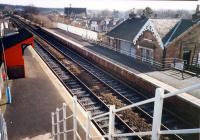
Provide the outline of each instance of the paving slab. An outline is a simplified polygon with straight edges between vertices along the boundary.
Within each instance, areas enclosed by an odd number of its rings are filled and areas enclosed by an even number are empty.
[[[50,140],[51,126],[51,112],[55,112],[56,108],[62,106],[64,101],[67,105],[67,116],[72,115],[72,110],[73,106],[72,101],[73,98],[69,92],[65,87],[36,52],[35,50],[28,46],[24,56],[25,62],[26,78],[10,81],[13,98],[13,103],[10,105],[8,105],[4,115],[7,123],[9,140]],[[85,111],[80,104],[77,104],[77,114],[78,132],[82,139],[86,138],[85,137],[85,127],[87,115]],[[101,140],[101,134],[93,124],[91,124],[90,131],[91,135],[99,136],[93,140]],[[72,129],[72,122],[70,118],[67,122],[67,129]],[[70,139],[72,138],[72,133],[68,133],[67,137]]]
[[[7,123],[8,133],[8,139],[11,140],[22,140],[22,139],[26,140],[31,139],[36,140],[34,139],[40,140],[38,139],[48,140],[50,139],[51,125],[51,115],[50,117],[51,112],[55,111],[56,107],[60,107],[65,100],[58,94],[59,92],[58,90],[50,80],[50,79],[42,68],[39,64],[27,49],[24,56],[25,64],[26,78],[19,79],[11,81],[11,91],[13,99],[13,103],[11,105],[7,105],[7,108],[5,112],[5,118]]]

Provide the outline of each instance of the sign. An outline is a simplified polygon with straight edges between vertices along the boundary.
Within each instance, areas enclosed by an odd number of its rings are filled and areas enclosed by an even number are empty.
[[[176,69],[181,70],[185,69],[184,68],[184,62],[176,62],[170,65]]]

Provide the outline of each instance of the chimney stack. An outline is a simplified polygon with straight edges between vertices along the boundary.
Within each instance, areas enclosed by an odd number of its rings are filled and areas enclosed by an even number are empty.
[[[132,19],[130,18],[135,18],[136,16],[136,11],[134,7],[129,14],[129,18]]]
[[[200,12],[200,5],[197,5],[196,12],[196,13]]]

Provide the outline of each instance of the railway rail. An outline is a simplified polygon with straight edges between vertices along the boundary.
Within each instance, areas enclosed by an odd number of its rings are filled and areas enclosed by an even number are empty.
[[[109,104],[116,104],[117,107],[120,107],[144,100],[147,98],[141,93],[129,86],[115,78],[114,77],[90,62],[72,50],[70,49],[54,38],[52,38],[50,34],[44,31],[38,27],[28,25],[19,20],[15,18],[15,22],[20,26],[21,25],[25,26],[44,41],[48,44],[53,47],[54,51],[46,49],[37,47],[35,48],[44,60],[55,73],[62,81],[71,92],[72,94],[78,96],[79,102],[87,111],[91,111],[93,116],[107,112]],[[153,104],[150,104],[141,106],[129,111],[132,115],[132,117],[126,114],[128,112],[120,112],[117,116],[117,122],[116,131],[120,133],[132,131],[144,131],[152,128],[150,125],[152,121],[153,109]],[[172,113],[165,109],[163,113],[162,124],[162,129],[171,129],[188,128],[190,125],[180,118],[179,118]],[[108,117],[104,117],[94,121],[103,133],[107,133],[108,129]],[[183,136],[175,135],[172,137],[163,137],[163,139],[190,139],[190,136]],[[144,138],[138,137],[125,138],[128,139],[150,139],[147,137]],[[60,58],[54,57],[57,54],[64,56]]]

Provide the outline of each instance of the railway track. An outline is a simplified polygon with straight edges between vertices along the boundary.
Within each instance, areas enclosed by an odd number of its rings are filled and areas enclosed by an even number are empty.
[[[76,77],[74,81],[72,78],[72,84],[66,85],[67,88],[72,88],[73,86],[77,87],[77,91],[73,89],[69,90],[76,95],[80,98],[80,103],[85,109],[89,111],[93,111],[93,115],[97,115],[108,111],[107,104],[115,104],[119,107],[134,103],[140,101],[147,99],[141,93],[118,80],[113,77],[109,74],[104,71],[68,48],[60,42],[53,38],[46,32],[39,28],[35,29],[19,21],[15,21],[26,26],[50,45],[57,51],[64,56],[68,63],[62,61],[62,66],[67,67],[65,70],[60,68],[55,67],[54,72],[63,80],[65,73],[66,69],[71,70],[71,74]],[[147,104],[128,111],[135,114],[131,114],[140,121],[139,123],[143,122],[143,126],[148,128],[140,128],[141,124],[136,124],[138,122],[132,123],[137,120],[126,118],[131,116],[128,116],[125,117],[123,113],[118,114],[117,119],[120,125],[116,127],[116,131],[121,132],[125,132],[122,130],[135,131],[147,130],[152,128],[147,124],[151,124],[152,120],[153,110],[153,104]],[[166,110],[164,110],[163,115],[162,121],[162,125],[163,129],[175,129],[184,128],[188,126],[184,122]],[[99,126],[102,131],[106,133],[107,131],[108,118],[105,117],[95,121]],[[174,140],[175,139],[189,139],[189,137],[181,137],[176,135],[172,137],[163,137],[163,139],[169,138]],[[85,94],[80,85],[78,84],[77,79],[85,89],[89,90],[90,94]],[[93,105],[89,106],[85,103],[94,103],[98,99],[101,103],[101,105]],[[122,128],[124,129],[119,129],[123,123],[128,129]],[[50,66],[52,61],[52,57],[49,61],[48,59],[44,61],[50,62]],[[39,55],[42,49],[36,48],[36,50],[39,49]],[[72,70],[74,65],[76,70]],[[143,138],[138,137],[139,140]],[[54,57],[54,62],[56,59]],[[54,63],[52,66],[56,64]],[[102,108],[100,107],[105,106]],[[54,67],[51,68],[54,69]]]
[[[108,106],[97,97],[85,84],[81,81],[63,64],[49,52],[45,49],[38,47],[41,45],[37,44],[36,46],[36,50],[45,62],[57,76],[63,83],[73,96],[77,96],[78,101],[83,108],[87,111],[90,111],[93,117],[98,115],[101,114],[108,112],[109,110]],[[103,117],[96,120],[95,119],[95,124],[99,127],[100,131],[104,134],[108,134],[108,126],[109,122],[108,117]],[[117,133],[132,132],[132,130],[116,115],[116,121],[115,130]],[[138,140],[141,138],[137,137],[132,137],[128,138],[122,138],[125,140],[125,139],[130,140]]]

